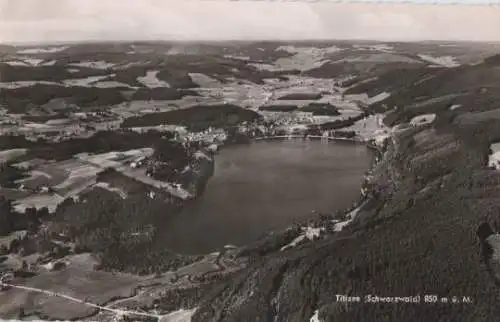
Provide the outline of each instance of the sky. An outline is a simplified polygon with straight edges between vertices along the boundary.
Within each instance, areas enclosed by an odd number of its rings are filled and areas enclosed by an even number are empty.
[[[419,40],[449,40],[500,41],[500,5],[449,5],[378,3],[336,3],[327,1],[317,2],[266,1],[188,0],[0,0],[0,43],[40,43],[84,41],[131,40],[260,40],[277,39],[290,40],[313,39],[363,39],[412,41]]]

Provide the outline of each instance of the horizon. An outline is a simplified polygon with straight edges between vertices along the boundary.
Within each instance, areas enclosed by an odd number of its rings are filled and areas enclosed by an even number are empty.
[[[43,1],[25,0],[0,0],[0,44],[32,44],[94,42],[174,41],[180,42],[263,41],[323,41],[364,40],[400,42],[444,41],[500,42],[500,6],[495,4],[481,6],[477,5],[447,4],[440,5],[407,3],[399,3],[263,2],[150,0],[122,0],[119,7],[113,0],[47,0]]]
[[[403,43],[414,43],[416,44],[435,43],[465,44],[472,43],[494,45],[500,45],[500,41],[474,40],[458,40],[436,39],[410,40],[404,40],[362,39],[348,38],[350,39],[333,38],[331,39],[254,39],[250,40],[246,39],[209,40],[205,39],[197,40],[167,40],[163,39],[153,40],[130,39],[122,40],[88,40],[66,41],[38,42],[0,42],[0,46],[24,47],[41,46],[85,45],[133,44],[185,44],[208,45],[231,43],[248,43],[252,44],[259,43],[291,43],[296,44],[307,43],[338,43],[342,42],[349,43],[358,42],[367,43],[384,43],[388,44]]]

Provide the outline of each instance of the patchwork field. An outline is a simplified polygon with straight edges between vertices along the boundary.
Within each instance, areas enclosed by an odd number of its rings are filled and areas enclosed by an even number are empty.
[[[474,305],[449,307],[437,306],[400,306],[392,312],[394,318],[444,319],[452,321],[459,319],[493,321],[497,317],[496,284],[481,262],[474,231],[481,222],[498,220],[499,178],[497,174],[500,133],[498,54],[499,44],[425,42],[421,43],[342,41],[335,42],[178,44],[153,42],[30,47],[0,46],[0,157],[1,171],[0,226],[6,233],[0,240],[5,256],[0,264],[0,273],[12,273],[17,286],[0,292],[0,318],[17,318],[22,307],[25,315],[56,319],[112,320],[126,308],[150,313],[159,308],[162,322],[183,318],[195,321],[249,321],[273,319],[283,321],[375,319],[386,317],[385,306],[353,306],[341,311],[335,303],[338,292],[366,294],[453,294],[474,296]],[[365,142],[375,149],[378,162],[367,176],[361,192],[368,201],[334,217],[324,215],[293,230],[268,235],[254,244],[197,257],[168,252],[157,237],[168,221],[193,194],[179,185],[153,178],[139,163],[160,153],[168,171],[182,163],[170,156],[184,148],[192,152],[212,144],[215,152],[221,146],[275,135],[341,138]],[[201,293],[179,300],[186,288]],[[177,142],[163,153],[160,142]],[[192,170],[196,161],[180,167],[182,173]],[[161,302],[174,302],[161,310]],[[50,268],[57,263],[63,266],[58,270]]]
[[[15,200],[15,209],[22,212],[31,207],[39,208],[48,207],[50,211],[54,211],[58,204],[67,198],[77,198],[82,193],[91,189],[95,186],[104,187],[123,195],[123,190],[115,190],[103,183],[97,184],[97,175],[108,168],[113,168],[134,181],[138,181],[157,189],[169,189],[182,196],[188,194],[180,189],[174,188],[167,183],[158,181],[146,176],[144,170],[131,168],[130,164],[136,160],[151,156],[154,151],[150,148],[144,148],[118,152],[110,152],[96,155],[80,154],[71,159],[59,162],[55,161],[34,160],[13,165],[27,170],[26,173],[27,177],[16,181],[18,189],[2,189],[1,194]]]

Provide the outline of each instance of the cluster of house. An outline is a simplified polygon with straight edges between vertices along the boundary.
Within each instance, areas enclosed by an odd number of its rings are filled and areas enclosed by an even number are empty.
[[[146,160],[146,156],[141,156],[133,160],[129,163],[129,166],[132,168],[142,168],[140,167],[144,166]]]
[[[332,120],[332,117],[327,115],[313,115],[313,113],[307,112],[300,112],[288,113],[287,112],[285,116],[284,113],[263,111],[262,113],[267,121],[272,121],[276,125],[281,125],[304,124],[319,124],[327,122]]]
[[[223,129],[215,129],[210,126],[207,130],[200,132],[187,132],[183,133],[178,131],[178,137],[180,141],[185,143],[196,142],[203,142],[209,144],[220,143],[224,142],[227,138],[227,132]]]
[[[121,120],[106,118],[99,118],[99,114],[91,113],[96,117],[90,117],[84,113],[75,113],[66,118],[61,118],[49,120],[43,123],[25,121],[19,118],[7,117],[3,117],[0,121],[0,135],[24,135],[28,139],[44,139],[55,142],[74,137],[80,137],[87,136],[97,131],[110,130],[115,130],[120,128]],[[80,121],[83,119],[87,120],[84,122]]]
[[[277,124],[273,123],[264,125],[263,124],[253,125],[241,125],[238,129],[240,133],[244,133],[251,137],[266,136],[270,137],[274,136],[297,135],[302,135],[306,136],[310,135],[317,136],[321,136],[325,138],[332,137],[336,137],[338,133],[333,130],[323,130],[311,131],[310,124],[305,123],[299,123],[292,122],[288,123]]]

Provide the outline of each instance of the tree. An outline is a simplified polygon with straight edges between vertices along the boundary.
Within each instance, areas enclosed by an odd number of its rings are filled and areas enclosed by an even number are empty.
[[[154,152],[153,157],[157,160],[161,162],[171,163],[173,164],[183,162],[188,162],[189,157],[185,148],[179,143],[174,141],[166,140],[162,140],[157,142],[154,146]]]
[[[178,142],[167,140],[159,140],[153,146],[154,148],[153,161],[148,170],[154,177],[160,180],[173,180],[174,176],[178,173],[189,163],[190,159],[188,149]]]
[[[14,228],[15,213],[14,215],[13,213],[12,207],[12,203],[11,201],[4,198],[5,197],[0,197],[0,235],[6,235],[10,233]]]
[[[24,216],[26,220],[26,228],[32,232],[37,232],[38,228],[41,223],[40,219],[38,215],[38,210],[34,207],[30,207],[25,210],[25,214]]]

